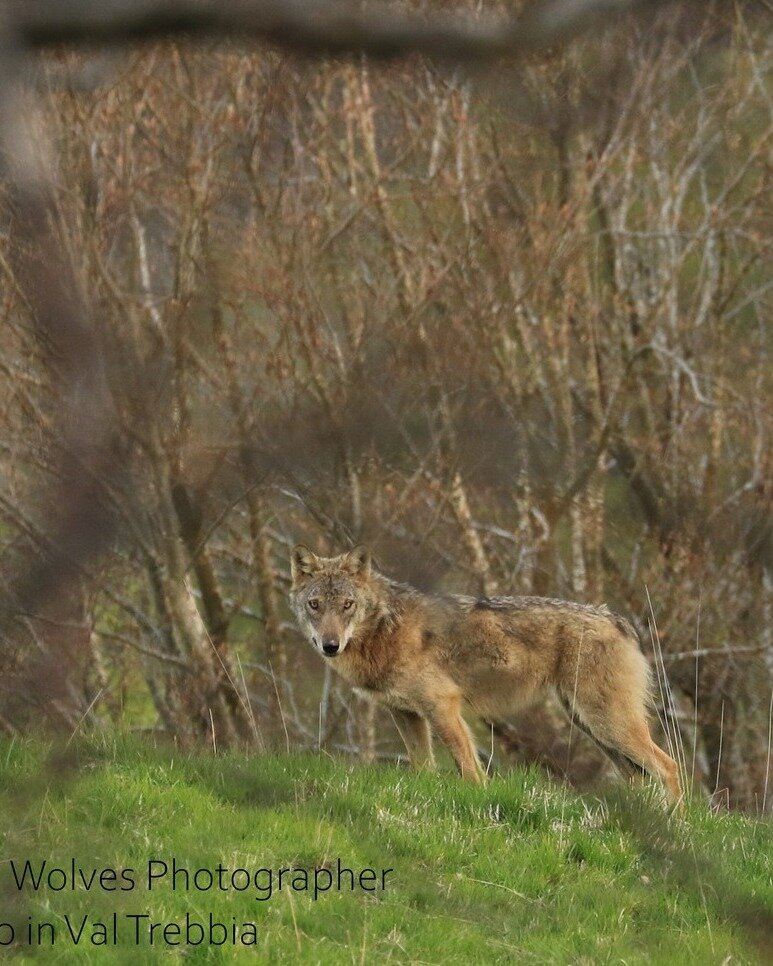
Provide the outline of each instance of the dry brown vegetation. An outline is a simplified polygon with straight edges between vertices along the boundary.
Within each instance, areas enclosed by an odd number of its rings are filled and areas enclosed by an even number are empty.
[[[770,150],[773,118],[769,24],[755,3],[671,9],[652,22],[627,21],[562,51],[470,74],[416,58],[382,66],[361,60],[310,62],[294,54],[218,43],[153,45],[129,53],[49,54],[34,75],[41,110],[28,120],[54,139],[56,252],[88,296],[93,327],[68,353],[39,339],[17,252],[31,243],[10,226],[1,240],[0,523],[6,584],[17,614],[6,645],[3,727],[22,730],[45,714],[74,727],[158,727],[181,743],[317,745],[375,756],[396,753],[393,726],[329,678],[289,625],[285,598],[288,549],[299,538],[319,551],[367,540],[384,571],[421,586],[487,594],[537,594],[603,602],[631,616],[659,667],[660,713],[694,780],[720,802],[768,810],[773,654]],[[548,707],[495,727],[505,754],[538,761],[580,783],[597,774],[594,753]],[[63,480],[93,511],[84,551],[68,564],[47,521]],[[54,596],[20,592],[8,575],[45,560],[70,570]],[[119,427],[96,464],[81,457],[106,422]],[[79,386],[90,393],[91,424],[73,407]],[[74,390],[66,370],[84,372]]]

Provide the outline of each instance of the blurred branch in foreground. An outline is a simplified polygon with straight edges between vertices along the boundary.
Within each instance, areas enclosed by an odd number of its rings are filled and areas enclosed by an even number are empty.
[[[9,257],[21,296],[28,305],[41,355],[56,387],[59,405],[55,431],[60,443],[56,481],[49,495],[49,517],[42,529],[47,546],[30,561],[18,560],[18,573],[8,578],[0,619],[0,634],[6,636],[17,613],[36,612],[41,609],[56,613],[76,588],[83,567],[107,546],[113,535],[113,519],[104,502],[99,478],[120,472],[122,462],[118,428],[110,408],[101,355],[91,323],[89,308],[83,301],[71,267],[58,242],[55,229],[56,212],[49,168],[53,165],[47,133],[38,112],[30,110],[17,80],[22,62],[6,12],[0,24],[0,170],[6,189],[6,205],[10,216]],[[78,656],[73,653],[53,653],[25,665],[22,680],[6,678],[3,689],[12,703],[32,694],[43,713],[56,716],[57,696],[67,687],[68,665]]]
[[[456,11],[424,16],[381,3],[361,4],[312,0],[133,0],[20,0],[16,8],[18,37],[32,47],[63,43],[123,44],[175,35],[255,38],[307,53],[362,53],[383,59],[417,53],[460,62],[479,62],[536,51],[564,41],[609,18],[633,12],[652,13],[673,0],[545,0],[529,4],[522,15],[510,18],[472,17]]]

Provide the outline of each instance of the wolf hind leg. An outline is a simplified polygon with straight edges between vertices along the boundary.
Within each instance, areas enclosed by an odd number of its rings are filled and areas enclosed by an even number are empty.
[[[454,696],[436,705],[430,715],[430,720],[435,731],[440,739],[450,749],[462,778],[478,784],[485,784],[485,776],[478,757],[476,745],[468,726],[461,715],[461,700]]]
[[[583,721],[573,708],[568,699],[559,693],[559,700],[572,725],[584,734],[610,759],[617,769],[625,778],[632,779],[645,777],[649,774],[643,766],[614,747],[603,743]]]
[[[683,793],[679,777],[678,764],[653,741],[646,718],[642,716],[634,718],[625,729],[617,733],[615,746],[620,752],[660,781],[664,787],[671,802],[676,805],[681,804]]]
[[[404,743],[413,769],[421,769],[432,770],[436,767],[432,748],[432,739],[429,724],[421,715],[407,711],[392,709],[391,714]]]
[[[629,768],[641,770],[660,780],[673,804],[679,804],[683,796],[677,763],[654,742],[651,736],[644,707],[629,706],[625,707],[611,702],[609,706],[602,707],[595,703],[590,709],[577,701],[571,704],[572,710],[581,720],[592,736],[616,762],[629,762]]]

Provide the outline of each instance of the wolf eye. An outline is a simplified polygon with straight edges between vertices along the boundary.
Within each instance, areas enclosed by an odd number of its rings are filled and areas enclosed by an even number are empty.
[[[351,609],[354,603],[354,601],[350,599],[349,600],[345,600],[343,604],[343,610],[347,610]]]
[[[315,611],[319,609],[319,600],[315,599],[310,599],[308,602],[308,606]]]

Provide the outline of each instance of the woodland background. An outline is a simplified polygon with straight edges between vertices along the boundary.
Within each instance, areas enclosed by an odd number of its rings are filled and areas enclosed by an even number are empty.
[[[554,50],[468,71],[415,56],[387,64],[355,58],[320,60],[220,39],[153,43],[134,49],[51,49],[28,70],[26,124],[52,140],[51,248],[40,259],[56,292],[55,252],[90,303],[89,330],[62,349],[39,338],[22,253],[31,245],[4,215],[0,235],[0,580],[12,619],[3,624],[1,728],[12,734],[47,727],[154,731],[185,747],[322,748],[372,759],[401,752],[392,722],[335,680],[294,630],[286,604],[289,548],[299,539],[321,553],[369,542],[383,571],[424,588],[488,594],[538,594],[607,603],[632,619],[658,670],[659,716],[691,779],[719,806],[768,811],[773,695],[773,487],[771,363],[771,13],[768,3],[668,4],[653,18],[626,18]],[[478,730],[482,746],[493,741],[497,765],[534,760],[581,787],[597,779],[605,765],[549,705]],[[72,505],[89,508],[90,524],[74,543],[60,540]],[[82,459],[107,422],[118,428],[99,462]],[[37,592],[56,567],[68,577],[53,593]],[[62,531],[51,526],[52,510],[65,514]],[[520,6],[483,3],[489,13]]]

